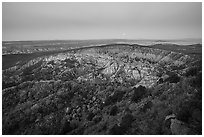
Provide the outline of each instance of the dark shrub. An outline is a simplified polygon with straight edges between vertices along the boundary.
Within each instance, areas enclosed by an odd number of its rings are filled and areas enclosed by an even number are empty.
[[[136,63],[138,61],[140,61],[140,58],[136,57],[135,58]]]
[[[62,119],[60,132],[58,132],[62,135],[67,133],[73,130],[77,127],[76,123],[70,122],[65,119]]]
[[[182,121],[188,123],[188,120],[190,117],[191,116],[190,111],[189,111],[187,106],[181,108],[180,109],[177,113],[177,119],[181,120]]]
[[[48,64],[55,65],[54,60],[50,61],[46,64],[50,65]]]
[[[141,110],[141,111],[146,112],[148,108],[149,110],[153,105],[151,101],[150,101],[146,103]]]
[[[134,118],[132,115],[133,114],[129,114],[129,113],[125,115],[122,119],[121,124],[120,124],[123,129],[126,129],[130,127],[132,122],[133,122]]]
[[[93,121],[96,123],[100,122],[102,119],[102,117],[101,116],[97,116],[93,118]]]
[[[197,67],[192,67],[190,68],[186,71],[185,76],[189,77],[187,76],[193,76],[197,75],[198,71],[199,73],[199,68]]]
[[[169,67],[173,70],[181,70],[185,68],[185,66],[184,65],[178,66],[174,66],[174,65]]]
[[[72,120],[70,123],[71,129],[73,130],[79,127],[79,121],[75,120]]]
[[[114,135],[123,135],[124,133],[123,129],[119,126],[117,125],[115,125],[110,129],[109,134]]]
[[[198,103],[200,101],[201,102],[200,107],[201,109],[202,107],[202,88],[197,90],[199,91],[195,93],[194,98],[198,100]]]
[[[189,122],[189,120],[192,116],[193,111],[196,109],[197,109],[201,110],[202,108],[201,103],[202,105],[201,101],[195,98],[193,98],[189,100],[184,102],[180,103],[177,109],[177,119],[178,119],[187,123]]]
[[[134,93],[131,99],[133,102],[137,102],[136,103],[146,95],[147,91],[145,87],[140,85],[138,88],[136,88],[134,87],[133,91],[134,89]]]
[[[125,134],[125,133],[130,126],[131,128],[131,125],[134,119],[132,115],[132,114],[129,113],[124,116],[123,117],[121,122],[120,125],[115,125],[110,129],[109,134],[114,135],[121,135]]]
[[[2,85],[2,89],[4,89],[10,87],[19,85],[19,83],[13,82],[5,83],[3,80]]]
[[[87,120],[92,121],[92,120],[95,115],[93,112],[89,112],[87,118]]]
[[[161,77],[164,73],[164,69],[163,71],[162,67],[158,67],[158,73],[157,71],[156,76]]]
[[[66,62],[66,65],[64,65],[70,68],[71,68],[75,67],[75,63],[77,63],[77,60],[73,59],[72,60],[70,59],[65,59],[64,62]]]
[[[111,109],[110,111],[110,115],[115,116],[118,112],[118,108],[115,104]]]
[[[16,118],[12,118],[8,117],[10,118],[6,120],[4,124],[4,122],[2,123],[3,125],[2,130],[2,134],[5,135],[10,135],[15,134],[16,130],[20,129],[19,128],[18,120]]]
[[[197,76],[196,74],[196,77],[191,79],[190,82],[190,84],[191,86],[196,88],[197,86],[198,88],[202,87],[202,75],[200,72]]]
[[[33,65],[31,65],[28,67],[26,67],[23,71],[23,75],[22,73],[23,76],[27,75],[32,74],[34,69],[41,67],[41,66],[43,63],[43,61],[39,61],[39,62]]]
[[[180,77],[176,74],[174,74],[170,75],[166,80],[163,81],[165,82],[176,83],[180,81]]]
[[[125,91],[122,91],[119,90],[115,91],[113,95],[106,98],[104,106],[107,106],[113,104],[122,100],[123,96],[125,93]]]

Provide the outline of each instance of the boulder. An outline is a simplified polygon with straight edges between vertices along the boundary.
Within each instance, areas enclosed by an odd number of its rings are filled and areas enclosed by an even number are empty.
[[[188,128],[186,124],[176,119],[171,119],[171,123],[170,128],[173,135],[188,135],[189,131],[190,133],[190,128]]]
[[[31,111],[37,111],[40,107],[40,105],[38,104],[36,104],[31,107]]]
[[[166,122],[170,121],[170,129],[172,134],[175,135],[187,135],[191,133],[191,129],[189,128],[187,124],[177,119],[176,118],[175,114],[171,114],[171,115],[166,116],[165,120]]]

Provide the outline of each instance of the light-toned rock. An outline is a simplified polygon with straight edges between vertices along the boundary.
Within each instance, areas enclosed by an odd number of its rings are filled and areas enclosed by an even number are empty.
[[[190,128],[188,128],[186,124],[176,119],[171,119],[171,123],[170,128],[173,135],[188,135],[189,131],[190,133]]]
[[[191,130],[187,125],[187,124],[177,119],[176,118],[175,114],[170,115],[166,116],[165,121],[169,120],[171,121],[170,128],[172,134],[175,135],[188,135],[191,131]]]

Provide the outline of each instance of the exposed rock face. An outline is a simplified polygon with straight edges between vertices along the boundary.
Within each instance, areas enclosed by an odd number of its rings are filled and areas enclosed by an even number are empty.
[[[109,79],[114,82],[117,79],[119,83],[124,83],[124,81],[135,81],[134,85],[135,84],[142,85],[148,87],[150,87],[160,78],[156,75],[159,71],[160,66],[165,67],[165,69],[170,70],[170,67],[175,65],[178,67],[182,65],[186,65],[191,59],[189,56],[180,54],[173,52],[161,50],[142,47],[126,46],[109,46],[105,47],[101,47],[89,49],[82,49],[75,53],[62,53],[55,55],[42,58],[38,58],[30,61],[26,64],[22,66],[17,66],[10,69],[3,71],[3,79],[7,79],[6,74],[9,73],[16,72],[32,73],[39,72],[38,67],[42,73],[46,73],[50,69],[54,75],[51,76],[56,78],[61,77],[67,75],[72,75],[73,78],[77,74],[72,70],[77,68],[77,72],[85,74],[78,76],[80,81],[85,81],[93,79]],[[3,81],[9,81],[17,83],[22,79],[22,75],[14,75],[11,79]],[[72,64],[67,64],[66,61],[72,62]],[[18,77],[15,81],[15,77],[18,76]]]

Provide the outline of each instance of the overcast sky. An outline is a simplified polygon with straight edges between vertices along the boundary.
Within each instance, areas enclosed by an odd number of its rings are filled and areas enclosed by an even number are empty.
[[[131,39],[169,39],[192,38],[202,38],[202,3],[9,3],[5,3],[4,1],[3,6],[2,20],[3,40],[45,40],[68,39],[110,39],[114,38]]]

